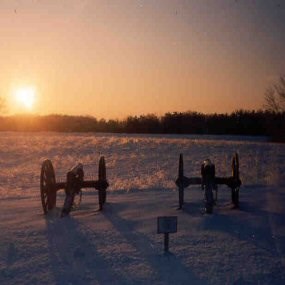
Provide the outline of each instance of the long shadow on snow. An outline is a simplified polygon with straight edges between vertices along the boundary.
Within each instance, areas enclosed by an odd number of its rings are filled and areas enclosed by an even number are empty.
[[[94,284],[96,281],[100,284],[124,284],[124,281],[116,274],[98,251],[94,242],[80,229],[81,225],[71,216],[63,218],[55,217],[46,217],[47,235],[50,267],[54,275],[56,285],[57,284],[63,285],[72,284]]]
[[[202,223],[201,228],[205,230],[221,231],[229,234],[237,238],[251,243],[269,252],[273,252],[278,256],[285,256],[285,245],[282,245],[282,241],[285,237],[276,237],[274,236],[272,227],[278,225],[284,225],[284,214],[276,214],[262,209],[255,204],[251,204],[244,202],[240,202],[240,209],[227,209],[219,208],[221,209],[214,208],[214,213],[209,216],[209,220],[206,216]],[[239,219],[238,215],[231,215],[231,211],[240,211],[241,214],[246,213],[246,215]]]
[[[184,202],[183,207],[183,213],[187,213],[188,214],[192,216],[190,217],[200,217],[203,209],[203,203],[202,201],[200,202]]]
[[[205,218],[200,226],[203,230],[218,231],[224,232],[236,238],[250,243],[261,249],[265,250],[270,256],[275,257],[275,256],[279,257],[279,261],[274,270],[274,272],[264,273],[264,280],[268,280],[268,284],[283,284],[285,277],[284,273],[285,265],[283,262],[285,254],[285,237],[283,236],[275,237],[273,228],[279,225],[284,227],[284,214],[276,214],[262,208],[265,204],[260,204],[260,200],[257,198],[253,203],[243,202],[240,203],[240,209],[231,209],[227,207],[215,207],[212,215],[205,215]],[[234,284],[246,284],[241,278],[241,283],[238,282]]]
[[[112,223],[117,230],[137,251],[140,255],[155,271],[156,276],[153,278],[155,279],[154,283],[169,284],[207,284],[204,280],[200,280],[192,273],[190,269],[185,266],[178,257],[171,253],[163,255],[156,249],[154,247],[151,240],[144,234],[136,231],[136,227],[139,222],[127,220],[120,216],[120,210],[125,207],[121,204],[118,208],[115,204],[114,207],[109,207],[108,210],[103,212],[104,216]],[[155,216],[153,223],[155,226],[156,222],[156,218]]]

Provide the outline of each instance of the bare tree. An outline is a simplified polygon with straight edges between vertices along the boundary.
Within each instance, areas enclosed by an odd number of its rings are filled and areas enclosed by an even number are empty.
[[[285,77],[281,75],[279,79],[276,83],[272,84],[266,89],[264,99],[265,97],[265,103],[264,105],[265,109],[269,111],[278,113],[279,112],[285,112]]]

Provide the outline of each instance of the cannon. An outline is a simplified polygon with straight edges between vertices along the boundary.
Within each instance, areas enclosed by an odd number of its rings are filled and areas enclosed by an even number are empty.
[[[183,155],[184,154],[180,154],[179,161],[178,173],[178,177],[175,182],[178,188],[179,202],[179,208],[177,209],[182,209],[184,202],[184,189],[190,185],[201,185],[201,187],[204,192],[205,211],[209,214],[213,212],[213,208],[217,200],[218,192],[218,186],[223,184],[228,186],[231,190],[231,201],[235,209],[239,207],[239,190],[241,185],[241,181],[239,175],[239,157],[236,152],[233,156],[231,165],[232,171],[232,176],[228,177],[216,177],[215,172],[215,166],[208,158],[203,162],[201,166],[201,177],[193,177],[189,178],[184,176]]]
[[[101,211],[106,201],[106,191],[109,185],[106,176],[106,169],[105,160],[103,156],[99,159],[98,180],[84,180],[84,174],[83,165],[80,163],[75,166],[70,170],[67,173],[65,182],[56,182],[55,173],[52,163],[49,159],[44,160],[42,164],[40,176],[40,191],[42,206],[44,214],[46,214],[51,210],[56,207],[57,190],[58,191],[62,189],[65,191],[65,199],[63,207],[61,212],[61,216],[63,217],[69,214],[72,209],[80,204],[82,195],[82,188],[95,188],[98,192],[98,196],[99,210]],[[77,201],[76,203],[76,197],[78,197]]]

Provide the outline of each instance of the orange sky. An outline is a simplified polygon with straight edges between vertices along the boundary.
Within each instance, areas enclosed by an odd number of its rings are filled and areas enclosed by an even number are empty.
[[[126,1],[66,0],[0,0],[0,96],[6,97],[9,114],[25,112],[25,108],[15,101],[14,94],[17,89],[32,85],[36,90],[35,104],[29,112],[40,114],[58,113],[95,116],[99,118],[122,118],[128,115],[138,115],[148,113],[162,114],[169,111],[230,112],[240,108],[249,109],[262,108],[264,88],[285,69],[285,27],[282,19],[285,19],[285,9],[282,1],[275,1],[187,0]]]

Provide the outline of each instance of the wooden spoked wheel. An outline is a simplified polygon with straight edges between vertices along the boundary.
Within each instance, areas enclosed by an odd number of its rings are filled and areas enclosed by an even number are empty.
[[[180,154],[179,161],[179,165],[178,176],[180,180],[183,180],[184,173],[183,158],[183,154]]]
[[[181,209],[184,203],[184,185],[183,181],[184,177],[184,169],[183,158],[183,154],[180,154],[179,161],[178,173],[179,185],[179,209]]]
[[[236,185],[239,185],[240,180],[239,175],[239,157],[237,153],[235,153],[232,159],[232,175],[234,179]],[[239,186],[234,187],[236,188],[232,188],[232,203],[233,203],[235,207],[239,207]]]
[[[239,179],[239,157],[237,153],[235,153],[232,159],[232,175],[237,182]]]
[[[56,185],[55,174],[53,166],[50,160],[44,160],[42,164],[40,179],[40,188],[41,200],[44,213],[45,214],[47,214],[49,210],[53,209],[56,205]]]
[[[99,206],[101,210],[103,205],[106,201],[106,190],[108,186],[106,174],[106,166],[104,157],[102,156],[99,161],[98,175],[98,179],[100,184],[100,189],[98,190],[99,198]]]
[[[104,157],[102,157],[104,156],[100,157],[99,164],[98,175],[99,181],[106,181],[106,166]]]

